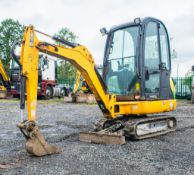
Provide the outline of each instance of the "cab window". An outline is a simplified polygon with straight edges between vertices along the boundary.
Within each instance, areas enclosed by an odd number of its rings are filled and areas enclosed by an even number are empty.
[[[164,62],[167,70],[169,70],[170,69],[169,50],[168,37],[165,29],[163,25],[160,24],[159,32],[160,36],[160,40],[161,54],[161,58],[163,64]]]
[[[134,80],[136,77],[136,68],[135,70],[136,64],[136,52],[137,40],[139,28],[138,26],[131,26],[126,28],[115,31],[111,34],[112,36],[108,50],[108,57],[105,69],[106,69],[106,82],[108,89],[109,92],[121,95],[124,95],[129,94],[132,88]]]

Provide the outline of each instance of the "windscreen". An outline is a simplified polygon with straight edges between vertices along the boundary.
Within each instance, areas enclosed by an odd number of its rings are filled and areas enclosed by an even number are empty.
[[[138,25],[125,28],[121,29],[115,31],[110,34],[110,39],[108,47],[108,57],[106,61],[105,70],[105,78],[109,94],[110,93],[112,93],[120,95],[127,95],[131,93],[136,81],[136,59],[137,41],[139,29]]]

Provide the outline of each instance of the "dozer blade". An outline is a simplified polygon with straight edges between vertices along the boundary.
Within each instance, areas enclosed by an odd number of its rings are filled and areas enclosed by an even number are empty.
[[[122,123],[118,122],[120,123],[113,123],[115,124],[106,128],[100,127],[102,129],[98,130],[98,129],[92,132],[81,132],[79,135],[79,140],[85,142],[91,143],[104,144],[111,144],[120,145],[125,144],[125,137],[123,135],[123,127]]]
[[[34,122],[30,122],[26,121],[26,122],[21,123],[17,126],[19,127],[21,131],[24,135],[26,139],[26,148],[27,152],[35,156],[43,156],[57,153],[61,152],[61,149],[54,145],[48,144],[45,140],[44,136],[41,133],[38,127],[39,126],[36,126]]]
[[[79,135],[79,140],[85,142],[91,143],[104,144],[113,144],[120,145],[125,144],[125,137],[123,135],[111,133],[107,133],[103,132],[103,130],[99,132],[81,132]]]

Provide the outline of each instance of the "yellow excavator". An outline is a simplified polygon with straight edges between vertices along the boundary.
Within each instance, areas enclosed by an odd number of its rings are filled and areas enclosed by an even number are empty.
[[[6,98],[7,92],[7,88],[11,87],[10,86],[10,83],[8,75],[7,75],[3,65],[0,59],[0,98]]]
[[[78,90],[80,85],[81,77],[81,73],[82,72],[78,71],[76,73],[75,85],[74,83],[73,93],[76,93]]]
[[[76,73],[76,78],[73,91],[72,96],[72,102],[80,102],[91,103],[95,103],[95,97],[94,99],[93,95],[90,90],[85,80],[81,75],[81,73],[82,72],[78,71]]]
[[[174,97],[174,86],[170,77],[171,67],[171,58],[168,32],[164,24],[160,20],[149,17],[144,19],[136,18],[134,21],[112,27],[109,32],[105,28],[101,29],[101,33],[107,36],[104,58],[103,71],[103,77],[102,79],[95,67],[95,63],[92,55],[86,47],[80,44],[72,43],[46,34],[37,30],[31,25],[26,28],[24,34],[20,59],[21,73],[21,98],[20,104],[21,112],[20,117],[22,122],[17,125],[26,138],[26,149],[31,155],[40,156],[61,152],[57,146],[48,144],[41,133],[36,123],[37,93],[39,52],[45,53],[68,61],[79,70],[95,97],[99,107],[104,115],[104,120],[97,123],[96,128],[92,131],[80,133],[79,137],[80,141],[92,143],[117,144],[125,144],[125,137],[129,137],[137,140],[153,137],[175,131],[176,127],[176,118],[164,112],[176,110],[176,101]],[[51,38],[55,41],[65,44],[67,47],[42,41],[37,38],[37,33],[44,35]],[[24,116],[25,100],[25,87],[26,85],[28,115],[26,120]],[[12,47],[12,55],[16,44]]]
[[[74,95],[77,91],[78,93],[79,87],[80,89],[83,93],[88,93],[90,90],[89,91],[88,86],[84,79],[82,78],[81,73],[82,72],[78,71],[76,73],[76,78],[73,91]]]

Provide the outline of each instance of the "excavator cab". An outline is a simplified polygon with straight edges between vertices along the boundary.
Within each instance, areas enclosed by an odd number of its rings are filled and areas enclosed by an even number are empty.
[[[157,19],[151,18],[146,18],[141,21],[140,18],[136,18],[133,23],[128,23],[121,25],[113,27],[109,32],[107,38],[105,54],[104,58],[103,79],[107,86],[107,92],[112,94],[116,94],[117,101],[137,100],[164,99],[173,99],[173,93],[170,87],[170,73],[171,69],[170,60],[170,55],[169,38],[168,33],[163,23]]]

